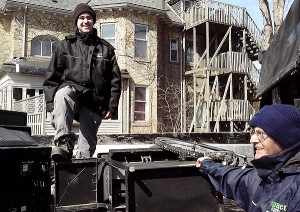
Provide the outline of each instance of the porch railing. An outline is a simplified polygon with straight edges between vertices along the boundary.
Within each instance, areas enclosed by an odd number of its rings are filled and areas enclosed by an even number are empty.
[[[14,111],[25,112],[27,113],[27,124],[30,128],[31,126],[31,131],[32,135],[40,135],[44,134],[45,116],[45,112],[44,107],[45,109],[45,104],[44,95],[40,95],[38,96],[30,97],[26,99],[17,101],[16,100],[13,104],[13,109]]]
[[[224,3],[212,1],[198,1],[198,3],[194,5],[190,8],[184,13],[184,19],[187,30],[199,24],[203,23],[207,21],[224,24],[230,25],[247,29],[248,32],[251,36],[253,40],[260,44],[261,36],[261,32],[257,26],[244,7],[240,7]]]
[[[31,127],[31,135],[53,135],[55,131],[51,124],[49,119],[47,119],[46,115],[44,95],[43,94],[38,96],[28,98],[23,100],[15,101],[13,104],[13,109],[11,110],[22,112],[27,112],[27,126]],[[122,133],[122,120],[103,120],[98,130],[98,134],[113,134]],[[79,128],[79,124],[74,124],[73,129],[75,133],[78,133]]]
[[[241,73],[248,74],[249,78],[256,88],[260,87],[259,86],[259,75],[260,75],[259,71],[253,63],[247,56],[246,54],[239,52],[226,52],[220,54],[216,56],[212,59],[210,61],[209,67],[206,66],[206,62],[204,59],[200,59],[198,58],[197,64],[197,68],[202,69],[200,68],[204,68],[208,70],[214,70],[215,67],[218,70],[224,69],[232,71],[234,73]]]
[[[218,55],[211,59],[208,69],[210,69],[214,70],[214,68],[221,69],[226,69],[231,71],[234,73],[247,73],[252,83],[258,88],[259,84],[259,80],[260,74],[258,70],[251,60],[248,58],[246,54],[238,52],[226,52]],[[206,60],[202,59],[197,62],[198,66],[198,68],[203,68],[207,66],[206,64]]]
[[[219,101],[215,101],[211,102],[209,118],[210,121],[248,121],[252,118],[255,113],[255,110],[250,104],[247,100],[228,100],[221,106],[221,102]],[[217,116],[220,112],[220,120],[217,120]]]
[[[246,54],[238,52],[225,52],[227,53],[222,53],[215,58],[212,62],[211,67],[223,68],[232,70],[233,73],[247,73],[251,80],[257,88],[259,84],[259,75],[260,75],[258,70],[251,60],[248,58]]]

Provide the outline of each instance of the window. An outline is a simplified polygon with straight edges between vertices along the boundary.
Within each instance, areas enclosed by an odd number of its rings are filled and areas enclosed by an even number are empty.
[[[115,23],[103,23],[105,24],[101,24],[101,38],[105,39],[107,41],[113,46],[115,47]]]
[[[59,41],[55,38],[51,36],[38,36],[34,38],[33,39],[31,42],[31,55],[34,56],[51,56],[53,53],[55,49],[58,42]]]
[[[186,54],[187,58],[187,63],[191,65],[193,65],[194,61],[194,57],[193,42],[191,41],[187,41],[187,50],[186,52],[187,56]]]
[[[148,35],[148,26],[144,25],[136,24],[135,27],[135,32],[134,36],[135,40],[135,57],[142,58],[143,58],[147,59],[148,57],[147,43]]]
[[[190,8],[191,6],[192,8],[192,2],[188,0],[185,0],[184,3],[184,10],[186,10]]]
[[[174,38],[172,38],[170,42],[170,61],[173,62],[178,62],[178,39]]]
[[[23,99],[22,88],[13,88],[13,99],[16,101],[22,100]]]
[[[35,89],[26,89],[26,96],[27,98],[35,96]]]
[[[43,94],[43,89],[26,88],[16,87],[14,87],[13,90],[13,97],[14,101],[18,101],[26,98],[33,97],[39,94]],[[23,89],[24,91],[25,92],[26,90],[26,95],[25,97],[25,93],[23,95]]]
[[[142,87],[138,86],[139,87],[135,87],[134,100],[134,121],[146,121],[147,119],[146,115],[147,109],[147,89],[146,87]]]

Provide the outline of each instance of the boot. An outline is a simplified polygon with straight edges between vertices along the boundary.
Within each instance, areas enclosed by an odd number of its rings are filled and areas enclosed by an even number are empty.
[[[57,145],[52,149],[51,158],[55,161],[57,161],[68,160],[72,158],[73,148],[74,148],[72,143],[70,141],[70,137],[65,137],[63,138],[58,139],[60,140],[55,141],[55,145]]]

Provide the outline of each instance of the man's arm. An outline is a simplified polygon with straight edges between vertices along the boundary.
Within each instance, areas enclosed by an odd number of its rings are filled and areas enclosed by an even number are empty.
[[[62,77],[64,72],[65,66],[65,60],[61,45],[58,45],[52,57],[45,75],[45,79],[43,84],[44,94],[46,102],[46,109],[48,112],[53,111],[54,108],[53,103],[54,97],[57,90],[62,81]]]
[[[199,158],[196,163],[196,167],[200,167],[199,171],[203,174],[208,176],[214,188],[224,196],[230,199],[235,200],[238,205],[242,208],[246,210],[249,206],[251,197],[253,193],[256,189],[260,181],[253,168],[247,168],[243,169],[238,167],[226,166],[207,158]]]
[[[115,115],[116,112],[118,107],[119,100],[121,93],[121,74],[120,69],[117,62],[115,54],[114,53],[111,61],[112,63],[112,75],[111,84],[111,88],[110,93],[111,91],[109,106],[110,118]]]

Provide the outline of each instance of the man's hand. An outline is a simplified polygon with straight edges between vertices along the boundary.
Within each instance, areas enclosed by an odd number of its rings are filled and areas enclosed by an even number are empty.
[[[55,115],[54,110],[50,111],[49,110],[50,116],[50,122],[54,129],[56,129],[55,125],[54,116]]]
[[[201,164],[204,160],[211,159],[210,157],[201,157],[197,159],[196,164],[195,164],[197,168],[200,168]]]

